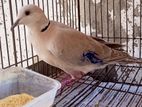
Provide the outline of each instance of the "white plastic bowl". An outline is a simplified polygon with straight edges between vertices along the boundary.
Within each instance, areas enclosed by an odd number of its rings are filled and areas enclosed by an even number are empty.
[[[23,106],[26,107],[51,107],[54,101],[57,91],[61,86],[61,85],[58,81],[40,74],[26,69],[14,67],[15,68],[10,68],[3,70],[0,71],[0,99],[4,98],[8,96],[16,94],[25,93],[32,95],[34,97],[35,97],[34,99],[25,105]]]

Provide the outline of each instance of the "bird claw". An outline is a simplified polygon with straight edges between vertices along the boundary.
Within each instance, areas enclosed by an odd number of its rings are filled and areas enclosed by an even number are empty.
[[[72,87],[75,81],[75,80],[79,80],[84,74],[83,72],[79,71],[72,71],[72,76],[69,75],[65,76],[65,78],[61,81],[61,85],[60,94],[61,95],[67,85],[67,87]]]
[[[73,79],[69,79],[67,80],[63,80],[61,83],[61,84],[60,94],[61,96],[66,86],[71,87],[72,87],[75,80]]]

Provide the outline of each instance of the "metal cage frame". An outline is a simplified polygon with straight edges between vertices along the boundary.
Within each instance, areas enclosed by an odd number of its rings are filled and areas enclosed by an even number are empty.
[[[59,80],[62,80],[65,74],[59,69],[51,66],[40,60],[34,51],[32,45],[27,43],[27,32],[25,26],[19,27],[14,31],[10,32],[8,28],[11,24],[12,25],[16,15],[20,7],[27,4],[35,4],[42,8],[45,13],[49,19],[61,22],[70,26],[89,35],[94,36],[105,39],[107,41],[114,42],[122,44],[125,42],[125,50],[133,56],[142,57],[142,50],[141,46],[142,36],[142,26],[141,28],[142,20],[142,0],[24,0],[14,0],[10,0],[6,2],[2,0],[0,2],[0,11],[2,15],[0,18],[2,21],[3,35],[0,35],[0,68],[5,69],[14,66],[19,66],[26,67],[35,71]],[[137,65],[110,65],[103,69],[97,71],[93,73],[89,73],[80,79],[73,83],[73,87],[66,87],[62,94],[58,93],[56,97],[55,106],[60,107],[85,107],[104,106],[119,107],[123,106],[140,107],[142,106],[142,70],[141,66]],[[136,25],[136,18],[138,21],[138,28]],[[137,12],[135,5],[136,3],[138,7]],[[127,9],[131,6],[131,10]],[[131,39],[131,46],[129,42]],[[129,48],[130,46],[131,48],[131,53]],[[124,14],[121,13],[125,10]],[[129,16],[130,12],[133,13]],[[137,55],[135,54],[138,49]],[[7,18],[7,14],[10,16]],[[123,14],[124,18],[121,18]],[[123,27],[122,24],[126,24]],[[9,40],[13,42],[9,43]],[[23,44],[24,46],[24,52],[23,49]],[[137,43],[134,41],[139,41]],[[137,18],[135,17],[140,16]]]

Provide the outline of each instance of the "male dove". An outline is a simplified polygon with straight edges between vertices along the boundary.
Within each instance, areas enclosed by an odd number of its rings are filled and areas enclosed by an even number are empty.
[[[53,21],[48,20],[42,10],[38,7],[34,5],[27,5],[23,7],[22,8],[19,13],[16,21],[13,25],[11,29],[11,30],[15,28],[14,27],[18,25],[23,24],[27,26],[30,32],[30,34],[28,38],[31,42],[32,43],[35,50],[39,56],[43,60],[49,64],[59,68],[66,72],[67,73],[71,76],[70,80],[74,79],[79,78],[84,74],[85,74],[93,70],[102,68],[109,64],[120,63],[141,63],[142,61],[141,59],[137,59],[132,57],[125,52],[124,52],[118,48],[122,46],[118,44],[116,44],[108,43],[100,39],[94,37],[94,38],[85,35],[85,34],[78,31],[64,24]]]

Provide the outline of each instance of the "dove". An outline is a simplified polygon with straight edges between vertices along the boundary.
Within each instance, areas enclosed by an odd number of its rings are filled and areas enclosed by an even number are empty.
[[[65,72],[70,75],[70,78],[66,79],[64,83],[70,82],[71,81],[75,79],[81,78],[84,75],[94,70],[103,68],[107,66],[109,64],[114,64],[118,63],[122,64],[133,63],[137,63],[141,64],[142,60],[131,56],[123,50],[121,49],[122,45],[114,43],[108,43],[101,39],[87,35],[62,23],[50,20],[46,17],[43,11],[38,6],[30,4],[30,5],[23,6],[17,16],[17,18],[14,24],[12,25],[11,30],[12,30],[17,26],[22,24],[27,26],[27,27],[29,31],[28,39],[32,44],[34,48],[34,49],[41,59],[47,63],[58,68],[59,68]]]

